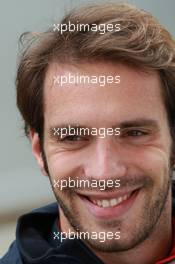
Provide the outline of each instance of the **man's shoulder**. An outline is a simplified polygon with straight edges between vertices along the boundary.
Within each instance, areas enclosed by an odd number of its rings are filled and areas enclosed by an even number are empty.
[[[45,213],[43,214],[47,213],[51,214],[54,213],[52,214],[58,213],[58,205],[55,201],[54,203],[49,204],[42,207],[37,208],[31,211],[29,214],[34,213]]]
[[[0,264],[23,264],[23,262],[20,255],[21,255],[18,248],[17,244],[18,244],[16,239],[11,245],[6,254],[1,258],[0,259]],[[54,215],[58,214],[58,204],[56,203],[51,203],[53,204],[46,205],[42,207],[35,209],[28,213],[22,216],[18,219],[18,223],[17,226],[19,226],[19,222],[20,222],[22,218],[27,218],[34,217],[41,214],[45,214]]]
[[[21,264],[23,263],[20,256],[17,246],[16,241],[14,241],[11,245],[8,251],[3,257],[3,258],[0,259],[0,264]]]

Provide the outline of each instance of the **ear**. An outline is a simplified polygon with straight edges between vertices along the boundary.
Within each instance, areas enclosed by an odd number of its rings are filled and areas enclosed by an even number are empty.
[[[40,141],[38,134],[34,130],[30,130],[29,136],[30,138],[32,149],[33,154],[36,159],[40,169],[43,175],[48,176],[47,172],[45,171],[43,158],[42,155]]]

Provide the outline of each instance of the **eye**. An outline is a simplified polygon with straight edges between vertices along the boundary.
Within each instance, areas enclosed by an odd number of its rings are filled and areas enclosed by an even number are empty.
[[[127,135],[131,137],[139,137],[147,135],[148,133],[144,131],[140,130],[133,129],[135,130],[131,130],[127,132]]]
[[[73,142],[82,141],[86,139],[82,137],[77,135],[68,135],[64,137],[61,139],[60,137],[60,141],[62,142],[67,141]]]

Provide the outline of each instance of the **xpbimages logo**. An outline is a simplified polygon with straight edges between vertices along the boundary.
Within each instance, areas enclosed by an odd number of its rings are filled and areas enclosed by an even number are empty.
[[[104,24],[106,23],[96,24],[95,23],[89,24],[79,23],[79,21],[75,22],[77,23],[73,23],[70,21],[67,23],[62,23],[58,24],[54,23],[53,26],[53,31],[55,32],[59,32],[62,34],[65,32],[69,31],[70,32],[78,31],[83,32],[99,32],[99,34],[104,34],[108,32],[117,32],[121,30],[121,28],[120,23],[110,23]]]
[[[108,240],[116,240],[120,239],[120,231],[116,231],[115,233],[109,231],[107,232],[102,231],[100,232],[94,232],[96,231],[88,232],[80,232],[82,231],[72,232],[69,228],[68,233],[64,232],[53,232],[53,236],[54,240],[56,239],[60,242],[62,242],[67,239],[73,240],[74,239],[92,240],[97,240],[102,243],[103,243]]]
[[[108,179],[107,180],[101,179],[98,180],[94,179],[90,179],[92,180],[86,179],[81,179],[77,177],[71,178],[72,177],[68,177],[68,179],[54,179],[52,184],[54,188],[57,188],[61,190],[61,191],[68,188],[91,189],[95,188],[96,189],[100,189],[98,190],[103,191],[107,189],[119,188],[120,186],[120,179],[114,179],[116,180]]]
[[[61,139],[64,139],[64,137],[69,136],[97,136],[100,138],[104,138],[107,136],[120,136],[120,129],[119,127],[113,128],[112,127],[106,128],[105,127],[97,128],[93,127],[93,128],[84,127],[80,127],[78,124],[76,127],[72,127],[71,125],[66,126],[68,127],[64,127],[58,128],[60,127],[54,127],[52,128],[53,132],[53,135],[56,136]]]
[[[69,73],[68,75],[59,75],[53,76],[53,84],[55,85],[62,86],[60,87],[64,86],[68,84],[78,84],[85,85],[92,84],[96,84],[100,86],[104,86],[107,84],[119,84],[120,82],[120,75],[114,75],[116,76],[108,75],[100,75],[98,76],[94,75],[88,76],[90,75],[79,75],[78,73],[74,74]]]

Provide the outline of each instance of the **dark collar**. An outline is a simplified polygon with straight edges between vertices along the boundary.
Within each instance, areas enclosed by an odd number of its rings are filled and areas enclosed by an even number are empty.
[[[52,232],[52,228],[58,216],[58,207],[56,203],[50,205],[33,211],[29,214],[27,214],[21,217],[18,222],[16,235],[17,237],[17,245],[23,260],[24,260],[25,264],[57,264],[76,264],[103,264],[103,262],[94,255],[89,249],[80,239],[76,239],[72,240],[68,239],[64,240],[61,244],[57,238],[57,245],[56,247],[51,243],[49,238]]]

